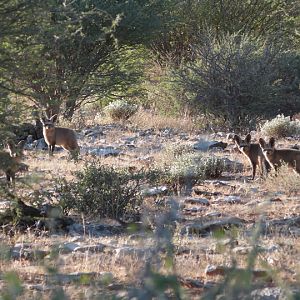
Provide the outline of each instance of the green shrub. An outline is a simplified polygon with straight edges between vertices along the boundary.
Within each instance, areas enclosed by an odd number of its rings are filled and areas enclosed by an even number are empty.
[[[182,155],[175,158],[169,166],[166,174],[168,181],[180,183],[187,182],[195,183],[195,182],[209,178],[216,178],[220,176],[225,167],[223,162],[220,158],[213,156],[206,156],[202,154],[186,153]]]
[[[72,182],[61,181],[58,188],[58,192],[60,196],[60,205],[67,214],[70,210],[92,216],[105,217],[120,220],[127,214],[135,213],[141,203],[141,199],[139,195],[140,181],[141,177],[139,173],[132,173],[127,169],[115,169],[111,167],[101,165],[96,162],[91,162],[81,171],[75,172],[76,177]]]
[[[138,108],[137,105],[131,104],[125,101],[119,100],[115,100],[117,101],[112,102],[107,106],[104,109],[105,114],[107,115],[115,121],[123,120],[127,120],[130,117],[136,112]]]
[[[298,120],[292,121],[291,122],[290,117],[284,117],[284,115],[278,115],[278,116],[271,120],[264,123],[261,129],[262,133],[270,137],[277,137],[277,138],[290,136],[299,134],[300,132],[300,123]]]

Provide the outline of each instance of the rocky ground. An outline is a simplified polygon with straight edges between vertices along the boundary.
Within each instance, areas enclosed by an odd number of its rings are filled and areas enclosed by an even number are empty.
[[[165,258],[169,244],[173,245],[174,264],[172,270],[176,275],[186,297],[197,299],[215,288],[224,280],[235,288],[239,285],[237,278],[242,278],[247,266],[251,279],[251,299],[283,299],[298,292],[300,259],[300,187],[290,182],[299,182],[299,178],[291,171],[273,181],[259,178],[250,181],[251,170],[246,159],[226,140],[226,132],[210,135],[201,135],[194,132],[180,132],[169,128],[161,130],[149,129],[138,129],[117,124],[92,126],[78,132],[82,160],[77,163],[68,160],[67,152],[58,150],[52,158],[48,157],[41,140],[28,145],[25,162],[30,166],[29,172],[18,177],[17,188],[19,195],[26,199],[38,192],[51,191],[53,180],[59,176],[69,179],[73,178],[72,172],[83,167],[95,155],[105,164],[138,168],[148,168],[160,159],[165,148],[171,145],[192,145],[196,150],[210,153],[234,162],[235,167],[218,178],[205,180],[192,187],[191,191],[174,192],[167,186],[145,187],[143,224],[136,230],[130,230],[110,220],[92,219],[76,216],[61,228],[45,231],[36,227],[12,234],[3,225],[3,232],[0,236],[2,251],[0,286],[7,287],[7,279],[4,274],[11,270],[17,272],[26,297],[32,299],[45,299],[55,292],[58,296],[61,288],[72,299],[95,299],[98,294],[104,298],[113,295],[126,299],[141,292],[141,285],[147,274],[146,261],[156,265],[164,274],[168,274]],[[159,229],[170,223],[173,236],[171,242]],[[225,148],[211,146],[220,141],[230,144]],[[227,278],[235,265],[235,281]],[[279,143],[296,144],[296,140],[290,139]],[[1,209],[9,204],[3,199]],[[20,185],[25,180],[29,186]],[[255,262],[250,259],[255,252]]]

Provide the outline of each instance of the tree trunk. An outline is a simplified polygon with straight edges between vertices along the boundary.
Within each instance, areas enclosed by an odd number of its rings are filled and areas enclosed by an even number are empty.
[[[71,121],[75,111],[76,107],[76,100],[68,100],[66,103],[64,112],[63,113],[63,118],[67,120]]]

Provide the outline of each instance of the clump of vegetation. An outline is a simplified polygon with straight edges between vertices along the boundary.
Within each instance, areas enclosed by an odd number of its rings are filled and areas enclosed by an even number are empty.
[[[60,195],[60,205],[67,214],[71,210],[91,216],[105,217],[121,221],[125,215],[136,213],[141,203],[141,198],[139,195],[141,177],[139,173],[133,173],[126,169],[116,169],[112,167],[100,165],[96,162],[89,163],[83,170],[75,172],[75,178],[72,182],[60,181],[58,192]]]
[[[164,150],[164,153],[166,157],[170,157],[173,161],[173,158],[177,158],[183,155],[194,153],[195,151],[192,145],[184,144],[177,145],[171,144],[173,145],[167,145]]]
[[[165,167],[166,169],[165,176],[167,182],[179,184],[193,184],[201,180],[209,178],[216,178],[220,176],[224,170],[225,166],[223,160],[217,157],[213,156],[206,156],[202,154],[186,153],[181,155],[174,158],[170,165]]]
[[[137,105],[132,104],[125,101],[119,100],[115,100],[117,101],[112,102],[104,108],[104,110],[105,114],[109,116],[111,119],[115,121],[126,120],[136,113],[137,109],[138,109]]]
[[[271,173],[266,179],[265,182],[265,187],[266,187],[268,191],[273,192],[280,192],[278,191],[284,192],[290,195],[295,194],[297,195],[300,191],[300,175],[294,172],[292,172],[290,168],[285,164],[283,164],[276,173],[273,170]]]
[[[261,129],[262,133],[266,135],[271,137],[272,136],[278,138],[296,135],[300,133],[300,122],[299,120],[291,121],[289,116],[285,117],[284,115],[277,115],[273,120],[267,121],[263,125]]]

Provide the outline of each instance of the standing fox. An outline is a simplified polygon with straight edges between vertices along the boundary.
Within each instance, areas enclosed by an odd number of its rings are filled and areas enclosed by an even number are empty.
[[[69,151],[71,156],[75,159],[78,155],[80,150],[79,149],[75,132],[71,129],[59,127],[55,127],[54,122],[56,121],[57,115],[53,115],[51,118],[47,118],[41,117],[41,121],[43,125],[43,135],[49,149],[49,155],[53,155],[53,152],[55,148],[55,145],[62,146],[64,149]]]
[[[291,167],[295,169],[297,173],[300,173],[300,151],[295,149],[275,149],[275,138],[271,137],[268,145],[263,138],[260,138],[259,141],[260,146],[266,159],[275,170],[276,170],[281,166],[283,162],[287,163],[289,167]]]
[[[16,145],[12,142],[8,142],[7,145],[9,152],[4,151],[0,151],[0,169],[5,172],[7,181],[9,183],[15,183],[15,176],[16,172],[23,170],[24,170],[29,167],[28,166],[24,164],[20,163],[23,155],[23,149],[25,142],[26,141],[21,141]]]
[[[268,162],[265,158],[263,154],[263,152],[259,144],[257,143],[251,143],[251,135],[249,134],[248,133],[246,137],[243,141],[240,136],[236,135],[234,135],[233,139],[239,150],[247,157],[251,164],[252,168],[252,180],[254,180],[256,172],[256,169],[257,165],[259,166],[261,175],[263,175],[266,169],[267,173],[270,169],[270,166]]]

